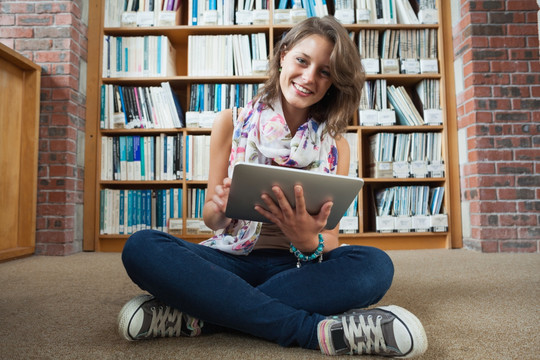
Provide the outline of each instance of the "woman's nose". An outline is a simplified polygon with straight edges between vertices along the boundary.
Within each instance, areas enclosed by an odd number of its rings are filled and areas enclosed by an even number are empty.
[[[310,82],[314,81],[315,77],[316,71],[315,67],[310,66],[306,68],[305,67],[302,77],[304,81],[309,82]]]

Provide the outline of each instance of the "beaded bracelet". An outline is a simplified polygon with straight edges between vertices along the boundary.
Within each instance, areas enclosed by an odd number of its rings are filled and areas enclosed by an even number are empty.
[[[300,268],[301,264],[301,261],[304,262],[315,260],[317,258],[319,258],[319,263],[322,262],[322,255],[324,248],[324,239],[321,233],[318,234],[319,243],[317,248],[314,253],[311,254],[306,256],[301,252],[291,243],[290,246],[290,251],[294,254],[298,261],[297,262],[297,268]]]

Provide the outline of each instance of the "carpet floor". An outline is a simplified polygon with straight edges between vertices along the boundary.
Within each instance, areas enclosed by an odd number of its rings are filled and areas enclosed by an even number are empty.
[[[297,348],[284,348],[269,342],[238,333],[225,333],[195,338],[160,339],[136,342],[123,341],[117,334],[116,317],[124,303],[141,292],[127,277],[117,253],[81,253],[65,257],[36,256],[0,263],[0,359],[202,359],[237,360],[241,359],[274,360],[322,359],[327,358],[316,351]],[[540,359],[540,256],[536,254],[485,254],[464,250],[421,250],[417,251],[388,251],[395,264],[396,274],[391,289],[378,305],[396,304],[408,309],[418,316],[423,323],[429,340],[429,349],[420,359]],[[350,359],[349,355],[336,358]]]

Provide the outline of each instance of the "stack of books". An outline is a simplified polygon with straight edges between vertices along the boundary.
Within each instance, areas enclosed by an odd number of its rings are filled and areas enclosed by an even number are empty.
[[[396,186],[374,190],[373,196],[376,219],[375,227],[377,232],[422,232],[431,231],[435,232],[448,231],[447,215],[443,213],[442,203],[444,194],[444,187],[440,187],[418,186],[415,185],[411,186]]]

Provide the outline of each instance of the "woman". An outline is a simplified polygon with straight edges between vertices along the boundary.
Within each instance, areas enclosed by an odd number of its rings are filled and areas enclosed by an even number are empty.
[[[348,174],[350,150],[342,134],[358,106],[364,77],[357,49],[345,30],[332,16],[321,18],[310,18],[293,27],[278,44],[269,65],[269,78],[260,92],[238,115],[230,109],[219,114],[212,129],[207,200],[203,212],[204,223],[216,232],[215,236],[199,244],[193,244],[161,232],[147,230],[134,233],[126,243],[122,256],[125,267],[132,280],[151,295],[141,295],[129,301],[119,313],[119,332],[127,340],[169,336],[192,336],[229,329],[234,329],[287,346],[297,346],[319,350],[328,355],[373,353],[385,356],[412,357],[423,353],[428,346],[421,322],[408,311],[397,306],[361,310],[379,301],[390,287],[393,275],[393,263],[384,252],[375,248],[359,246],[339,246],[338,228],[324,229],[333,203],[326,202],[313,217],[306,212],[302,186],[295,187],[296,208],[292,208],[278,187],[272,188],[278,201],[274,203],[267,194],[261,197],[268,209],[255,208],[272,223],[261,223],[227,218],[224,214],[234,165],[239,162],[253,162],[344,175]]]

